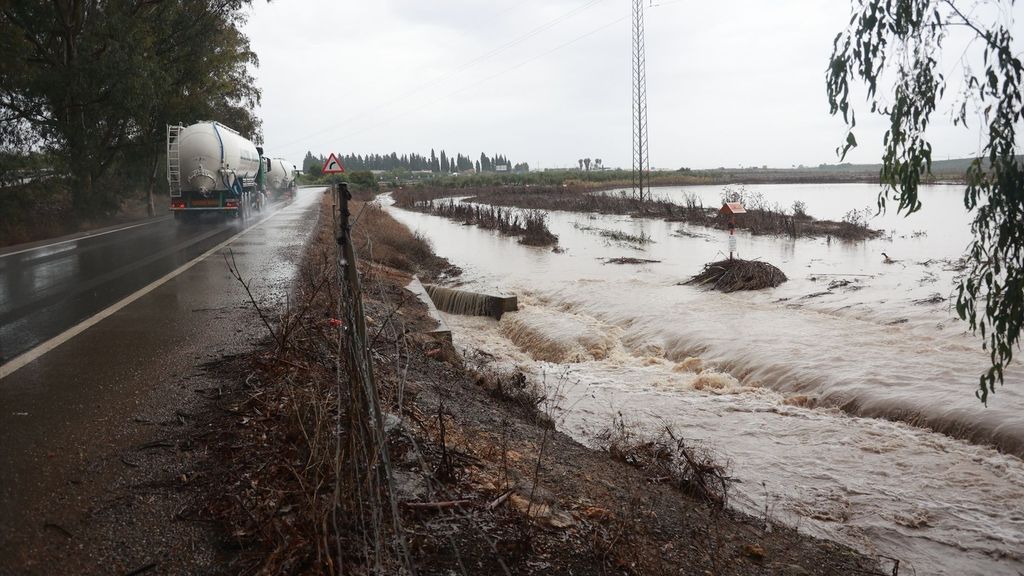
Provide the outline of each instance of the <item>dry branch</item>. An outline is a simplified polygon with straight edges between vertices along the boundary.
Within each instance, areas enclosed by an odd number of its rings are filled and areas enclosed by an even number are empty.
[[[409,509],[428,510],[443,510],[462,507],[470,504],[471,500],[455,500],[451,501],[427,502],[402,502],[402,506]]]

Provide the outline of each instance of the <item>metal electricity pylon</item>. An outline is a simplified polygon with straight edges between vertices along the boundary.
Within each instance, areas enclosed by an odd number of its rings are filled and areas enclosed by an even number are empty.
[[[632,172],[633,194],[641,202],[650,198],[650,172],[648,146],[646,68],[643,6],[644,0],[633,0],[632,51],[632,155],[633,161]]]

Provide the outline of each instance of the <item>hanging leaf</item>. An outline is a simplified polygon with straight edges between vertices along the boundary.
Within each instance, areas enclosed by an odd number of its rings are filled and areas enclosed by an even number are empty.
[[[1002,22],[989,29],[952,0],[857,0],[849,27],[835,38],[825,83],[831,114],[841,114],[848,127],[846,142],[836,150],[841,157],[858,144],[852,134],[850,82],[861,82],[867,87],[869,109],[887,116],[890,124],[883,139],[881,179],[884,186],[878,197],[879,210],[885,209],[887,195],[898,202],[897,212],[909,214],[923,207],[917,191],[923,179],[930,175],[933,149],[926,131],[947,84],[938,66],[948,27],[962,28],[977,35],[966,53],[956,55],[964,88],[954,106],[953,125],[967,127],[967,108],[982,111],[985,136],[980,157],[971,163],[965,174],[964,204],[973,214],[972,230],[974,237],[966,255],[967,269],[958,288],[956,311],[982,339],[982,347],[990,350],[991,367],[980,376],[977,397],[985,404],[996,383],[1002,383],[1005,366],[1012,361],[1014,348],[1019,346],[1024,316],[1024,212],[1020,192],[1024,187],[1024,170],[1016,153],[1016,133],[1024,108],[1021,84],[1024,66],[1015,55],[1012,31]],[[978,74],[963,63],[982,61],[985,69]],[[1011,13],[1012,0],[997,1],[1003,13]],[[901,58],[889,63],[886,54],[901,54]]]

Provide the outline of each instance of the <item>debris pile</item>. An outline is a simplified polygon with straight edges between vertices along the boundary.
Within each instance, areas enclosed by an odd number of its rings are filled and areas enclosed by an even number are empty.
[[[755,290],[778,286],[787,280],[786,276],[781,270],[766,262],[736,259],[727,259],[706,264],[701,272],[685,283],[689,285],[708,286],[713,289],[725,292],[732,292],[742,290]]]

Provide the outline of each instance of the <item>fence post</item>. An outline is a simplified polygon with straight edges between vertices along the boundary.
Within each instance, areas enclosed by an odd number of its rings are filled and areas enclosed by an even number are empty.
[[[367,335],[364,310],[355,251],[352,243],[349,202],[352,197],[346,182],[333,187],[337,214],[336,234],[340,285],[339,317],[344,324],[339,340],[338,394],[341,399],[343,375],[347,375],[349,382],[348,432],[350,448],[346,457],[353,459],[355,482],[354,487],[361,501],[358,508],[371,510],[363,520],[374,532],[367,537],[373,544],[374,551],[367,551],[367,561],[373,556],[378,568],[382,568],[381,557],[385,543],[381,522],[389,514],[395,535],[390,544],[395,546],[396,559],[406,574],[415,574],[402,530],[378,390],[374,377],[373,360]],[[347,370],[340,369],[343,355]]]

